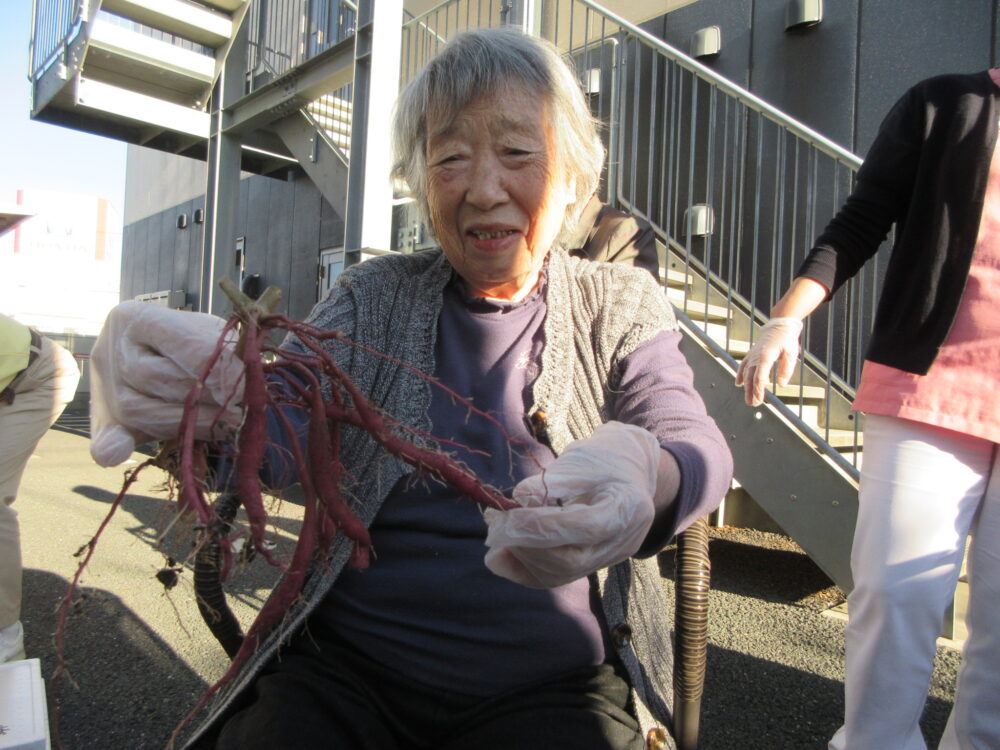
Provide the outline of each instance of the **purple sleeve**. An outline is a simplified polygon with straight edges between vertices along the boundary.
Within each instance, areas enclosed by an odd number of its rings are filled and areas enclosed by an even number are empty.
[[[714,420],[708,415],[703,401],[693,386],[693,374],[679,348],[681,332],[662,332],[637,348],[622,362],[619,386],[612,408],[613,419],[645,428],[658,437],[662,447],[674,457],[680,469],[681,479],[677,496],[658,508],[653,525],[638,554],[644,557],[659,552],[675,535],[718,506],[729,488],[733,470],[732,455]]]

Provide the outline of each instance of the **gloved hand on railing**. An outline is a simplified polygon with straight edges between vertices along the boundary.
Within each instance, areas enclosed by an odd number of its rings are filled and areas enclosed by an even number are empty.
[[[173,310],[152,303],[125,302],[112,309],[91,353],[91,455],[101,466],[114,466],[126,460],[139,443],[177,438],[185,399],[215,350],[225,323],[223,319],[206,314]],[[235,354],[233,341],[228,343],[208,378],[200,395],[196,439],[222,439],[230,436],[242,419],[243,366]]]
[[[760,330],[759,337],[738,367],[735,382],[737,386],[744,385],[746,403],[752,406],[759,406],[764,401],[764,392],[769,380],[772,366],[777,362],[777,381],[779,385],[785,385],[790,381],[799,352],[799,338],[803,325],[801,320],[791,317],[780,317],[769,320]]]
[[[494,573],[532,588],[549,588],[565,584],[636,554],[654,521],[654,498],[662,449],[656,437],[641,427],[611,421],[598,427],[591,437],[570,443],[562,454],[540,474],[525,479],[516,486],[512,497],[524,507],[507,511],[485,510],[488,525],[486,565]]]

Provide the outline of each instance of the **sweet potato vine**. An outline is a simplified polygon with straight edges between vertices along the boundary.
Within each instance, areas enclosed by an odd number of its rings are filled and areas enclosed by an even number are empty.
[[[330,354],[338,346],[361,348],[367,355],[386,359],[398,366],[414,368],[351,341],[338,331],[326,330],[273,313],[281,294],[271,286],[254,302],[241,293],[229,278],[221,285],[232,300],[235,309],[200,377],[188,393],[175,445],[176,509],[181,518],[192,520],[195,553],[206,545],[217,546],[223,579],[231,568],[235,538],[229,535],[231,517],[220,517],[209,498],[205,469],[207,445],[195,439],[200,392],[235,328],[240,331],[237,353],[244,363],[243,419],[230,456],[235,492],[246,512],[250,544],[255,552],[283,571],[281,579],[242,640],[225,675],[206,691],[171,737],[171,746],[182,728],[228,680],[232,678],[299,597],[310,569],[327,563],[327,553],[338,534],[354,543],[348,564],[355,569],[369,566],[372,539],[342,491],[345,469],[338,458],[345,425],[363,430],[390,454],[414,466],[419,473],[442,480],[482,506],[507,510],[515,505],[496,489],[480,481],[471,470],[437,447],[441,443],[395,420],[372,404]],[[281,561],[265,541],[268,517],[260,475],[268,446],[267,416],[274,415],[285,434],[283,441],[302,489],[304,514],[300,533],[289,560]],[[128,473],[123,488],[97,533],[77,553],[82,559],[59,609],[56,636],[58,662],[53,681],[67,672],[63,652],[66,618],[74,604],[76,589],[101,534],[140,470],[160,459],[147,461]],[[274,332],[294,333],[299,348],[275,348],[267,342]],[[305,416],[307,426],[301,442],[289,415],[298,410]],[[503,427],[455,393],[450,393],[456,404]],[[166,585],[176,579],[177,564],[173,559],[158,577]],[[424,373],[414,371],[437,387],[443,387]]]

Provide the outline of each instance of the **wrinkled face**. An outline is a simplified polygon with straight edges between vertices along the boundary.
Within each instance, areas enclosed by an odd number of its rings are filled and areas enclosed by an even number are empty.
[[[523,298],[536,286],[545,257],[558,236],[569,204],[574,200],[572,181],[555,156],[547,106],[539,94],[514,84],[495,96],[483,96],[465,108],[451,125],[437,129],[429,122],[427,150],[427,196],[430,218],[444,253],[464,280],[471,295],[511,300]]]

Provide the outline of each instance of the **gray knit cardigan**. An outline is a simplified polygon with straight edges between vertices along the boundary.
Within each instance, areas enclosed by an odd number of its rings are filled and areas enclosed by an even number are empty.
[[[616,387],[621,363],[636,347],[661,332],[678,328],[666,297],[647,271],[622,265],[584,262],[556,248],[549,255],[547,266],[546,314],[541,370],[534,385],[531,412],[544,411],[549,441],[557,456],[572,440],[589,436],[606,419],[606,400]],[[369,399],[403,424],[429,432],[430,383],[400,362],[433,374],[436,335],[444,288],[454,272],[442,253],[435,251],[378,257],[344,271],[331,293],[313,309],[308,321],[320,327],[343,331],[350,339],[390,356],[384,360],[343,344],[333,344],[338,361]],[[671,724],[673,654],[670,610],[666,603],[655,557],[629,560],[602,571],[594,577],[617,652],[630,676],[637,718],[644,729]],[[184,747],[202,747],[217,731],[220,718],[237,695],[249,686],[259,671],[329,591],[350,556],[351,544],[341,537],[334,543],[329,563],[310,576],[299,600],[289,611],[281,626],[269,635],[241,671],[221,689]],[[396,482],[414,469],[384,452],[366,433],[345,430],[341,458],[354,482],[348,492],[360,502],[355,512],[369,525]]]

